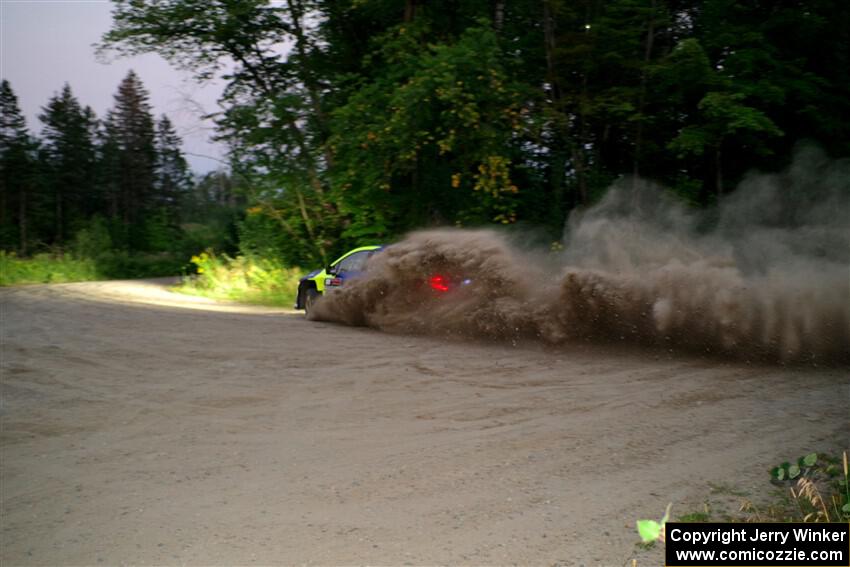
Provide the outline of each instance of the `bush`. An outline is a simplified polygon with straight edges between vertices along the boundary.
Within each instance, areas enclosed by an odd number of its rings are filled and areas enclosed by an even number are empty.
[[[178,275],[185,272],[188,266],[181,256],[166,252],[156,253],[132,253],[116,250],[99,255],[95,260],[98,270],[107,279],[131,279],[172,276]]]
[[[111,237],[108,221],[99,216],[93,217],[84,228],[77,232],[72,248],[73,257],[94,262],[99,276],[105,279],[130,279],[179,275],[188,267],[185,258],[190,254],[166,248],[175,247],[181,243],[178,233],[169,234],[161,215],[146,223],[145,226],[156,246],[154,252],[130,251],[115,248]]]
[[[5,286],[18,284],[61,283],[113,279],[131,279],[151,277],[173,276],[186,272],[188,267],[184,255],[170,252],[145,253],[111,249],[112,243],[106,222],[101,219],[96,219],[85,228],[77,232],[69,253],[43,253],[25,258],[18,257],[14,252],[0,251],[0,285]]]
[[[299,279],[303,273],[301,269],[285,267],[279,260],[252,256],[238,256],[233,258],[225,254],[216,255],[211,249],[191,258],[197,273],[191,277],[187,277],[177,289],[184,293],[264,305],[283,306],[290,306],[294,303]]]
[[[86,227],[81,229],[76,233],[72,247],[73,256],[79,259],[97,259],[100,255],[111,252],[113,247],[113,243],[108,224],[101,216],[95,216],[88,222]]]

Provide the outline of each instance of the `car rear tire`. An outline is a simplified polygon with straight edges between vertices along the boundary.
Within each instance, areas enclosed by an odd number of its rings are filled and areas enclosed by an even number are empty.
[[[304,299],[303,297],[304,304],[305,314],[308,319],[313,319],[314,311],[315,304],[320,296],[319,292],[313,288],[309,288],[304,291]]]

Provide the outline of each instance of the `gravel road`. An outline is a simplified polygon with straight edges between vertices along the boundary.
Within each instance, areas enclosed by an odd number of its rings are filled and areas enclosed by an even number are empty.
[[[605,565],[659,565],[661,552],[636,548],[635,519],[660,516],[671,501],[674,516],[701,509],[708,500],[716,517],[733,510],[744,491],[755,500],[771,492],[766,471],[774,464],[809,452],[850,448],[850,371],[846,368],[761,366],[647,350],[579,345],[564,348],[440,340],[306,321],[300,313],[223,304],[169,293],[163,280],[19,287],[2,289],[2,349],[0,563],[4,565],[154,564]]]

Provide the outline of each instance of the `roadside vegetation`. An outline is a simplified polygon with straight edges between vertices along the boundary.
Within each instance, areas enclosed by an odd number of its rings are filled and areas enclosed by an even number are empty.
[[[687,512],[675,518],[680,522],[757,522],[761,523],[816,522],[850,522],[850,467],[847,450],[839,457],[829,454],[810,453],[792,462],[783,462],[770,470],[769,480],[775,488],[765,502],[757,504],[746,493],[728,484],[710,484],[712,493],[734,498],[741,502],[736,511],[715,511],[708,502],[704,502],[702,510]],[[664,527],[670,516],[672,504],[668,505],[663,517],[659,520],[642,519],[637,521],[636,526],[640,541],[638,547],[647,549],[664,540]]]
[[[180,256],[167,253],[130,254],[120,250],[107,252],[94,256],[78,256],[72,253],[40,253],[27,258],[20,258],[13,252],[0,251],[0,286],[28,284],[63,283],[90,281],[170,276],[180,272],[184,263]]]
[[[24,259],[20,258],[13,252],[0,251],[0,286],[21,284],[57,283],[98,280],[103,279],[94,262],[89,259],[78,259],[67,256],[54,256],[45,253]]]
[[[195,274],[186,277],[174,290],[183,293],[246,303],[284,307],[290,307],[294,304],[298,281],[305,272],[296,268],[287,268],[277,261],[259,257],[240,256],[231,257],[226,254],[217,255],[211,249],[191,258]]]
[[[833,455],[811,453],[792,462],[784,462],[771,470],[771,480],[779,489],[767,505],[758,505],[748,500],[744,501],[740,510],[747,516],[749,521],[762,522],[850,522],[850,465],[848,465],[848,454],[845,450],[839,458]]]

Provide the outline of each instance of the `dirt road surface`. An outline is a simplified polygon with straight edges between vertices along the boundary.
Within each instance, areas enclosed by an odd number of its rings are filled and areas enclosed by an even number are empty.
[[[229,306],[168,293],[161,282],[109,282],[0,289],[2,304],[2,488],[0,559],[3,565],[146,564],[614,565],[661,565],[661,551],[636,548],[635,519],[660,516],[669,501],[675,515],[700,510],[708,498],[717,517],[745,490],[754,498],[770,492],[766,471],[774,464],[809,452],[850,447],[850,373],[847,368],[761,366],[654,351],[595,346],[549,349],[536,345],[488,344],[378,333],[372,330],[309,322],[295,312]]]

